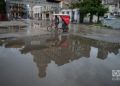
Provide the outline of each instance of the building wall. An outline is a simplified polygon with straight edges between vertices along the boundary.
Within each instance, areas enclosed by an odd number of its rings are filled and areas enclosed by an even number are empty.
[[[49,5],[45,6],[39,6],[35,5],[37,6],[33,6],[32,11],[33,9],[33,18],[36,19],[44,19],[42,20],[46,19],[50,19],[52,14],[53,14],[52,6]]]
[[[37,19],[41,19],[41,17],[42,7],[40,6],[35,6],[32,8],[33,12],[33,18]]]
[[[19,3],[15,3],[11,2],[15,0],[6,0],[6,5],[7,15],[9,20],[17,19],[21,19],[21,18],[25,19],[28,18],[28,14],[29,14],[27,6],[27,4]],[[16,0],[16,1],[17,1],[18,0]]]
[[[114,5],[108,5],[108,8],[110,13],[114,13],[116,8],[116,6]]]
[[[7,0],[8,5],[7,6],[7,12],[9,17],[13,19],[15,16],[15,19],[17,14],[18,15],[16,11],[16,13],[14,11],[14,14],[12,13],[13,11],[12,12],[13,9],[10,8],[14,6],[13,5],[17,4],[18,6],[19,4],[24,5],[20,8],[23,8],[23,10],[21,11],[26,12],[26,15],[31,18],[35,18],[36,19],[37,18],[38,19],[42,17],[43,20],[44,19],[48,19],[49,18],[50,19],[51,12],[52,14],[56,9],[56,11],[60,11],[58,10],[59,8],[59,4],[58,3],[54,3],[46,2],[46,0]],[[19,7],[18,7],[17,11],[18,11]],[[20,17],[23,18],[23,17],[24,16]],[[18,17],[20,16],[17,16],[17,18]],[[15,11],[17,9],[14,10]],[[24,8],[25,7],[27,8]],[[41,15],[42,13],[42,16]]]
[[[27,12],[27,8],[26,5],[21,4],[17,4],[9,3],[8,11],[9,19],[14,19],[23,18],[27,18],[28,14]]]
[[[102,4],[107,4],[105,5],[110,4],[114,4],[115,2],[115,0],[102,0]]]
[[[109,13],[118,14],[120,15],[120,0],[102,0],[102,4],[106,6],[107,8],[108,6],[109,12],[108,10]]]

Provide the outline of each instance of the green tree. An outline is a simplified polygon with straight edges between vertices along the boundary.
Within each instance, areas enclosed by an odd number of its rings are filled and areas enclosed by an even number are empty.
[[[96,14],[98,17],[97,22],[99,23],[100,22],[99,18],[101,17],[99,16],[104,16],[104,15],[108,10],[108,8],[103,7],[105,6],[101,6],[97,8],[97,14]]]
[[[5,9],[6,5],[4,0],[0,0],[0,13],[5,13],[6,11],[6,7]]]
[[[6,4],[4,0],[0,0],[0,21],[2,21],[7,20],[6,9]]]
[[[84,8],[86,8],[85,11],[86,9],[87,13],[90,13],[90,23],[92,23],[93,17],[93,15],[95,15],[97,11],[97,7],[98,7],[100,3],[99,0],[84,0],[83,3],[85,3]]]
[[[80,22],[82,23],[85,15],[89,13],[90,15],[90,23],[92,23],[93,18],[94,17],[92,16],[97,14],[98,17],[105,15],[103,14],[106,13],[107,9],[105,8],[104,7],[101,2],[101,0],[78,0],[78,2],[72,3],[71,3],[69,7],[75,8],[79,8],[80,12]],[[98,20],[99,22],[99,17]]]

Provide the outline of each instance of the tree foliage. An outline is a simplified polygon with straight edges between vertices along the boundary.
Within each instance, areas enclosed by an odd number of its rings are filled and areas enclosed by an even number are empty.
[[[99,18],[100,16],[104,16],[104,15],[108,10],[108,8],[103,7],[105,6],[101,6],[99,7],[98,7],[96,15],[98,16],[98,20],[97,20],[99,23]]]
[[[90,14],[90,22],[92,22],[93,19],[93,15],[97,15],[98,17],[103,16],[107,12],[107,8],[106,8],[102,5],[101,0],[78,0],[78,2],[72,3],[69,5],[69,8],[78,8],[79,9],[81,14],[82,14],[82,17],[84,17],[87,14],[89,13]],[[81,15],[80,15],[81,16]],[[81,17],[80,17],[81,18]],[[99,19],[99,18],[98,18]],[[99,21],[99,20],[98,21]]]
[[[5,8],[6,6],[5,1],[4,0],[0,0],[0,12],[3,13],[7,10]]]

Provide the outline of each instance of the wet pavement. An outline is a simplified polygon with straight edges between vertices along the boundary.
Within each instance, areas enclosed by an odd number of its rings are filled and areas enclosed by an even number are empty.
[[[114,29],[119,29],[120,31],[120,18],[115,18],[117,19],[106,19],[102,20],[103,25],[112,27]]]
[[[120,43],[120,30],[109,29],[109,28],[97,26],[95,25],[88,25],[84,24],[86,25],[82,24],[70,24],[70,33],[77,36],[80,36],[93,39],[105,41],[115,43]]]
[[[20,23],[20,21],[16,21],[15,25],[14,23],[5,22],[8,24],[5,25],[6,24],[1,25],[3,24],[0,24],[0,38],[4,38],[15,37],[23,37],[30,36],[39,35],[51,33],[47,31],[47,27],[49,24],[49,22],[43,21],[39,21],[29,20],[25,20],[27,21],[22,21],[23,24]]]
[[[112,70],[120,70],[120,43],[113,43],[97,40],[66,34],[62,35],[58,34],[50,34],[48,35],[32,36],[20,38],[2,38],[0,41],[0,86],[90,86],[88,85],[95,86],[120,86],[120,80],[112,80]]]
[[[13,21],[13,24],[12,21],[10,23],[8,22],[7,21],[5,26],[4,22],[0,23],[0,38],[15,37],[20,37],[33,36],[38,35],[51,34],[51,32],[47,31],[47,25],[48,27],[51,23],[50,21],[40,20],[42,21],[36,20],[23,20],[19,21]],[[108,41],[106,42],[120,43],[120,30],[116,30],[110,29],[103,27],[88,25],[74,24],[70,24],[69,27],[69,33],[67,34],[70,34],[84,37],[89,38],[95,39],[97,40]]]
[[[118,30],[107,30],[95,28],[93,29],[85,29],[80,25],[70,25],[70,28],[69,33],[63,33],[61,34],[48,32],[46,29],[47,27],[50,23],[46,21],[35,21],[31,20],[33,21],[27,21],[25,27],[24,25],[20,25],[0,26],[0,86],[90,86],[88,85],[95,86],[120,86],[120,80],[115,80],[112,76],[112,70],[120,70],[120,31]]]
[[[0,34],[10,33],[14,33],[17,32],[15,33],[20,32],[25,32],[27,30],[23,28],[26,28],[28,26],[2,26],[4,27],[0,27]]]

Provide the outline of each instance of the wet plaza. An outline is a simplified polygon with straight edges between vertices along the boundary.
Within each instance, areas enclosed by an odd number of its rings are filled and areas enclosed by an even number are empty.
[[[113,76],[112,75],[112,70],[120,70],[120,43],[115,42],[117,43],[102,40],[87,38],[88,37],[79,36],[74,34],[70,34],[71,32],[63,34],[53,33],[48,32],[44,29],[46,24],[42,23],[39,23],[35,22],[30,25],[26,26],[21,26],[1,27],[0,30],[1,35],[0,42],[0,86],[91,86],[120,86],[120,80],[115,80]],[[79,30],[81,31],[86,35],[86,31]],[[41,33],[39,32],[43,33],[45,34],[39,34]],[[14,36],[12,35],[10,34],[14,34]],[[7,37],[5,36],[3,35],[7,35]],[[19,34],[20,36],[17,35]]]

